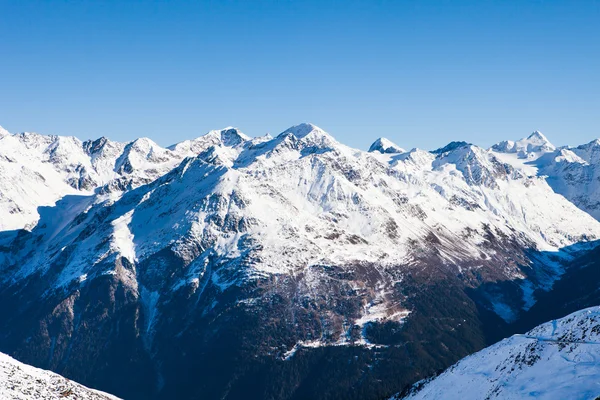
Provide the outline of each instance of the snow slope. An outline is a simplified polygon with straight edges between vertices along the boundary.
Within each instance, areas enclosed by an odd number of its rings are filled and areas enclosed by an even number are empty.
[[[525,334],[513,336],[463,359],[435,378],[417,383],[406,399],[457,399],[464,400],[495,399],[583,399],[596,399],[600,394],[600,307],[592,307],[571,314],[563,318],[540,325]]]
[[[369,147],[369,152],[377,151],[381,153],[404,153],[407,151],[402,148],[389,140],[385,138],[379,138]]]
[[[506,141],[495,145],[490,149],[498,158],[532,176],[537,175],[545,178],[554,191],[562,195],[578,207],[591,215],[596,219],[600,219],[600,140],[596,139],[588,143],[575,147],[557,147],[550,143],[544,135],[536,131],[526,139],[522,139],[516,142]]]
[[[85,387],[81,385],[52,372],[36,368],[22,363],[0,352],[0,399],[6,399],[19,400],[42,399],[46,400],[70,399],[93,400],[117,400],[117,397]]]

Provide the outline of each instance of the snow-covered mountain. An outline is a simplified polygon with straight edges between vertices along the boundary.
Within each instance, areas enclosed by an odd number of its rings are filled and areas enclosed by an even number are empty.
[[[128,143],[113,142],[103,137],[94,141],[90,140],[83,142],[74,137],[48,136],[32,133],[10,134],[3,128],[0,134],[0,173],[3,178],[0,182],[0,230],[31,228],[35,225],[39,217],[36,207],[53,205],[57,200],[67,195],[92,195],[96,192],[105,193],[122,192],[150,182],[165,174],[181,162],[184,157],[195,154],[196,147],[205,148],[219,140],[227,141],[228,130],[223,130],[222,139],[218,138],[220,131],[212,132],[200,138],[201,144],[190,141],[178,144],[175,149],[164,149],[148,138],[141,138]]]
[[[385,138],[379,138],[369,147],[369,152],[377,151],[381,153],[405,153],[405,150],[389,140]]]
[[[418,382],[405,397],[394,397],[409,399],[458,399],[465,400],[496,399],[522,399],[531,398],[548,400],[577,399],[597,399],[600,395],[600,307],[591,307],[541,325],[524,334],[515,335],[463,359],[435,378]]]
[[[108,394],[87,388],[50,371],[43,370],[21,363],[14,359],[4,354],[0,353],[0,399],[22,400],[39,399],[55,400],[64,398],[68,399],[95,400],[118,400],[117,398]]]
[[[404,150],[380,138],[368,153],[347,147],[313,124],[301,124],[272,137],[250,138],[231,127],[162,149],[147,138],[124,144],[102,139],[82,142],[74,138],[5,133],[0,136],[0,200],[0,301],[7,305],[0,310],[0,348],[38,366],[63,372],[82,382],[128,398],[196,396],[235,398],[252,387],[257,397],[284,398],[326,396],[376,398],[396,392],[401,387],[486,345],[487,326],[507,327],[516,322],[569,270],[569,266],[598,244],[600,223],[561,191],[541,171],[542,159],[557,150],[540,134],[488,150],[463,142],[454,142],[435,151]],[[324,379],[332,371],[319,359],[327,354],[332,363],[356,355],[344,370],[344,378]],[[397,376],[388,375],[385,364],[412,366]],[[324,369],[321,383],[307,379],[318,368]],[[579,151],[591,166],[594,150]],[[280,375],[279,380],[264,380],[270,374]]]
[[[522,159],[531,159],[536,158],[541,153],[545,153],[555,151],[556,147],[539,131],[535,131],[528,137],[514,142],[509,140],[501,142],[493,146],[492,149],[499,152],[515,154]]]
[[[554,147],[543,134],[536,131],[526,139],[522,139],[516,142],[506,141],[493,146],[491,151],[504,161],[532,175],[543,176],[556,193],[561,194],[574,204],[594,217],[600,220],[600,171],[599,167],[600,155],[600,140],[596,139],[589,143],[574,147]]]

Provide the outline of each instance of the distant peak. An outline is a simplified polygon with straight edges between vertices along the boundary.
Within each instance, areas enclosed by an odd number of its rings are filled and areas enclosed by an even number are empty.
[[[494,144],[491,148],[491,150],[498,152],[504,153],[508,153],[512,151],[515,147],[515,142],[511,140],[507,140]]]
[[[168,150],[184,152],[184,153],[197,154],[207,149],[208,146],[218,146],[235,147],[253,139],[243,133],[237,128],[229,126],[224,128],[210,131],[194,139],[186,140],[167,147]]]
[[[590,142],[571,149],[575,154],[584,160],[588,163],[592,164],[596,164],[600,163],[600,139],[595,139]]]
[[[204,136],[210,136],[217,137],[224,145],[229,146],[234,146],[246,141],[251,140],[251,138],[244,134],[238,129],[230,126],[219,130],[214,130],[209,132]]]
[[[129,143],[133,146],[136,147],[149,147],[158,146],[154,141],[149,138],[145,137],[141,137],[136,139]]]
[[[411,150],[394,157],[394,159],[405,162],[408,161],[412,162],[414,164],[421,165],[425,165],[432,162],[436,157],[431,152],[416,148],[411,149]]]
[[[447,145],[441,148],[431,151],[431,153],[436,154],[442,154],[460,148],[470,146],[471,144],[464,141],[452,141]]]
[[[517,142],[517,151],[523,151],[527,153],[532,153],[547,152],[556,150],[556,147],[547,139],[545,135],[538,131],[534,131],[528,138]]]
[[[382,137],[377,139],[370,147],[368,151],[371,152],[376,152],[392,154],[395,153],[404,153],[407,151],[402,148],[391,141],[387,139]]]
[[[518,153],[520,158],[526,158],[537,157],[541,153],[545,153],[555,151],[556,147],[548,140],[544,134],[536,130],[526,138],[524,138],[515,142],[511,141],[504,141],[492,146],[491,150],[502,153]]]
[[[138,138],[126,144],[125,149],[125,154],[130,154],[133,152],[141,154],[149,154],[149,153],[162,150],[160,146],[150,139],[146,137],[141,137],[143,138]]]
[[[83,143],[83,147],[87,154],[91,155],[96,153],[100,151],[109,141],[106,137],[103,136],[99,138],[94,140],[87,140]]]
[[[537,141],[541,143],[549,143],[549,142],[545,135],[544,135],[539,131],[535,130],[527,139],[527,140],[532,141]]]
[[[301,124],[290,127],[280,134],[280,136],[289,134],[293,134],[296,138],[301,139],[305,137],[311,133],[311,132],[316,131],[320,133],[324,133],[324,131],[317,126],[313,124],[309,123],[301,123]]]
[[[6,136],[11,134],[5,129],[1,126],[0,127],[0,138]]]
[[[596,147],[599,147],[600,145],[600,139],[595,139],[590,142],[579,146],[576,148],[581,149]]]
[[[89,143],[95,145],[103,145],[107,143],[109,141],[107,137],[103,136],[101,136],[100,138],[87,140],[83,143]]]

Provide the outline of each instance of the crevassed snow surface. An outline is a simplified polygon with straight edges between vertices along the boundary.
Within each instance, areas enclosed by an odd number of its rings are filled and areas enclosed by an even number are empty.
[[[55,373],[30,366],[22,363],[0,352],[0,399],[23,400],[42,399],[47,400],[70,399],[93,400],[118,400],[117,397],[98,391],[91,389],[69,380]]]
[[[531,398],[548,400],[579,399],[596,399],[600,394],[600,307],[592,307],[571,314],[561,319],[550,321],[535,328],[525,334],[515,335],[463,359],[434,379],[417,383],[414,387],[414,393],[408,395],[405,399],[445,399],[470,400],[493,399],[524,399]]]

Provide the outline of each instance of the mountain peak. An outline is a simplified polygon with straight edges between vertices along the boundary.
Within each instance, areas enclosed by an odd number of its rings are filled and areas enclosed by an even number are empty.
[[[99,138],[94,140],[87,140],[83,142],[82,146],[84,150],[88,155],[92,155],[98,153],[109,142],[108,138],[107,138],[103,136]]]
[[[529,153],[545,153],[555,151],[556,147],[539,131],[535,131],[526,139],[522,139],[516,143],[515,149],[523,156]]]
[[[515,142],[511,141],[504,141],[496,144],[490,148],[494,151],[502,153],[517,153],[520,158],[535,158],[539,156],[539,153],[546,153],[555,151],[556,147],[548,140],[546,136],[539,131],[536,130],[526,138],[524,138]]]
[[[541,144],[550,144],[549,140],[546,137],[546,136],[539,131],[535,130],[532,134],[528,136],[527,140],[533,143],[533,142],[537,142]]]
[[[232,147],[246,141],[251,140],[251,138],[246,135],[236,128],[230,126],[219,130],[214,130],[209,132],[204,136],[211,137],[216,137],[226,146]]]
[[[600,146],[600,137],[599,139],[595,139],[585,144],[578,146],[577,149],[587,149],[591,148],[598,147]]]
[[[452,141],[447,145],[443,147],[431,151],[431,153],[436,154],[442,154],[462,147],[466,147],[471,145],[471,144],[464,141]]]
[[[584,160],[589,163],[595,164],[600,162],[600,139],[596,139],[590,142],[576,147],[571,149],[572,151]]]
[[[301,139],[305,137],[314,132],[321,134],[327,134],[322,129],[315,125],[311,123],[302,123],[297,125],[290,127],[280,134],[280,136],[289,134],[293,134],[296,138]]]
[[[407,151],[402,148],[386,138],[382,137],[376,140],[370,147],[368,151],[373,152],[377,151],[381,153],[404,153]]]
[[[293,146],[300,146],[300,148],[330,148],[338,143],[332,136],[314,124],[308,123],[303,123],[290,127],[277,136],[278,142],[298,142]]]
[[[185,140],[167,147],[167,149],[184,155],[193,156],[197,155],[211,146],[218,146],[222,145],[228,147],[235,147],[252,139],[243,133],[239,129],[230,126],[222,129],[212,130],[194,139],[189,140]]]
[[[0,138],[1,138],[10,134],[8,131],[1,126],[0,127]]]
[[[134,149],[138,151],[147,152],[156,147],[161,147],[152,140],[146,137],[142,137],[134,140],[132,142],[128,143],[127,148],[130,149]]]

